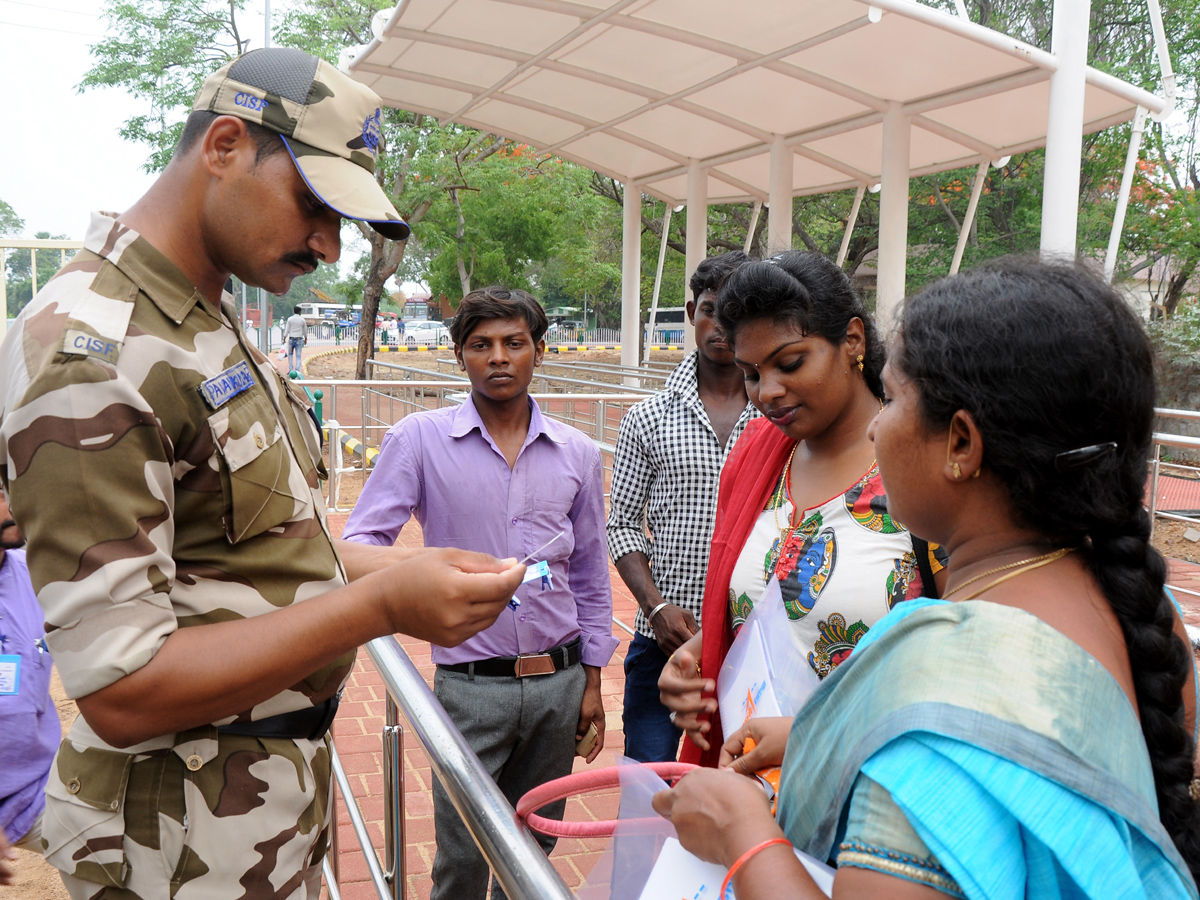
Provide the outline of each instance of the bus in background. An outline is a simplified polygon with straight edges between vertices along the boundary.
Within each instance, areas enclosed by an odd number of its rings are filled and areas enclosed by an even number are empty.
[[[321,320],[342,320],[349,319],[356,322],[361,316],[361,303],[348,307],[344,304],[325,302],[306,301],[298,304],[301,313],[306,319]]]
[[[661,344],[682,345],[684,340],[684,330],[687,326],[686,307],[677,307],[675,308],[659,308],[652,322],[647,323],[645,335],[650,335],[652,344]]]

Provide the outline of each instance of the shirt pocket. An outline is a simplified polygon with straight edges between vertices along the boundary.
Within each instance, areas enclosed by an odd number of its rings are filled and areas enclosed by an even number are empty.
[[[218,456],[224,504],[224,521],[227,538],[233,544],[255,537],[294,518],[302,504],[288,484],[292,461],[288,445],[273,407],[265,395],[255,392],[231,406],[217,410],[208,419]]]
[[[296,387],[290,380],[277,375],[279,382],[282,386],[281,392],[287,397],[300,439],[300,445],[307,455],[307,460],[302,460],[302,465],[306,465],[306,475],[313,471],[319,479],[328,479],[328,472],[323,459],[323,446],[321,430],[312,405],[301,388]],[[319,485],[309,485],[314,488]]]
[[[533,505],[526,515],[527,554],[537,551],[531,562],[546,560],[565,560],[569,558],[574,548],[573,526],[569,516],[574,501],[565,498],[559,493],[540,492],[534,498]]]
[[[119,888],[124,886],[128,871],[124,842],[124,802],[133,755],[97,748],[78,749],[69,741],[63,741],[47,784],[46,793],[47,800],[41,833],[47,862],[64,872],[88,882]]]

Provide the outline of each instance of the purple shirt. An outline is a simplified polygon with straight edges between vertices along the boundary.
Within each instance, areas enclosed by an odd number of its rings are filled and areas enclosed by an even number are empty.
[[[0,694],[0,777],[0,824],[11,843],[25,835],[45,806],[44,792],[50,768],[61,738],[60,722],[49,692],[52,664],[49,653],[39,652],[37,643],[44,637],[43,614],[33,590],[23,550],[7,550],[0,565],[0,634],[3,638],[0,654],[21,657],[17,694]]]
[[[386,432],[375,467],[344,529],[343,539],[391,547],[404,524],[414,515],[422,526],[426,547],[454,547],[523,560],[562,530],[564,534],[529,561],[550,563],[550,585],[539,579],[521,585],[516,594],[522,604],[515,609],[506,607],[492,626],[455,648],[432,647],[434,664],[453,664],[547,650],[581,636],[583,664],[604,667],[618,644],[611,632],[612,600],[608,566],[601,458],[596,445],[578,430],[544,417],[532,397],[530,428],[512,469],[486,429],[471,397],[459,406],[408,415]]]

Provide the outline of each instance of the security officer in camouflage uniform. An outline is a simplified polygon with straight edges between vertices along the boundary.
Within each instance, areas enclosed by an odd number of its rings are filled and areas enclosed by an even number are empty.
[[[29,568],[45,614],[48,644],[81,714],[60,747],[48,785],[42,843],[74,899],[155,900],[162,898],[317,898],[331,807],[328,729],[358,644],[395,630],[453,646],[492,623],[519,583],[525,567],[462,551],[413,552],[337,542],[329,534],[318,479],[324,474],[318,433],[306,402],[246,340],[224,287],[230,275],[281,294],[295,277],[338,258],[341,217],[359,218],[394,240],[409,232],[372,176],[379,139],[379,97],[328,64],[295,50],[279,48],[248,52],[205,82],[171,164],[147,194],[123,215],[95,214],[84,248],[24,310],[0,351],[0,475],[29,541]]]

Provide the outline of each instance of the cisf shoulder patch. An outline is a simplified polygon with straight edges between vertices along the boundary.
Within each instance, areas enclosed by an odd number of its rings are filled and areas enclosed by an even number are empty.
[[[122,341],[102,338],[77,329],[69,329],[65,332],[62,348],[63,353],[74,355],[82,355],[100,359],[111,364],[116,364],[119,353],[122,346]]]

